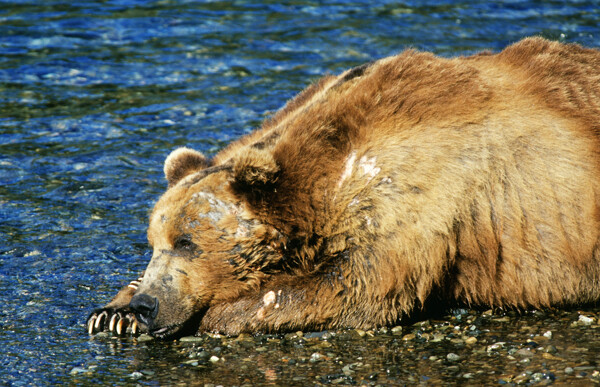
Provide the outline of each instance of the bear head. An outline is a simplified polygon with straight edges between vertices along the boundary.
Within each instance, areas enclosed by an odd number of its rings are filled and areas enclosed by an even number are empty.
[[[138,320],[150,334],[161,338],[194,332],[202,318],[203,313],[214,304],[236,299],[242,294],[257,289],[270,271],[276,271],[282,262],[285,239],[279,231],[261,221],[248,205],[247,195],[268,195],[278,178],[279,167],[270,152],[248,147],[220,165],[213,165],[199,152],[186,148],[181,148],[172,152],[166,159],[164,169],[169,188],[157,202],[150,217],[148,239],[153,249],[153,255],[137,292],[130,304]]]

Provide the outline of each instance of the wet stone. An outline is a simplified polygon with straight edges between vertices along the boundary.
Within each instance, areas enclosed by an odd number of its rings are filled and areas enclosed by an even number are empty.
[[[449,353],[446,357],[448,361],[455,362],[460,360],[460,356],[454,353]]]
[[[181,342],[192,343],[199,343],[204,341],[205,340],[201,337],[195,336],[188,336],[184,337],[182,337],[178,340]]]
[[[515,355],[523,357],[533,357],[534,355],[534,354],[531,350],[524,348],[520,349],[515,352]]]
[[[138,342],[143,342],[152,341],[155,339],[151,336],[146,334],[142,334],[138,336],[137,339]]]

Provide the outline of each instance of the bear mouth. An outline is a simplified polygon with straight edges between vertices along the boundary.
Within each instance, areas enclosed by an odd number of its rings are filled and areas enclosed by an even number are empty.
[[[152,326],[148,327],[148,334],[157,339],[162,340],[174,340],[186,336],[190,336],[199,333],[200,322],[206,310],[202,310],[194,315],[186,321],[159,327]]]
[[[153,337],[161,340],[174,339],[183,336],[180,332],[182,325],[177,323],[176,325],[172,325],[149,330],[149,334]]]

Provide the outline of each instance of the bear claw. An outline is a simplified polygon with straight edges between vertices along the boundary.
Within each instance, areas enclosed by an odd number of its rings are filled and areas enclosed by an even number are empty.
[[[93,313],[89,318],[87,324],[87,330],[90,335],[103,331],[108,331],[120,336],[126,333],[130,333],[133,335],[139,334],[139,327],[135,317],[132,313],[117,311],[104,310]]]

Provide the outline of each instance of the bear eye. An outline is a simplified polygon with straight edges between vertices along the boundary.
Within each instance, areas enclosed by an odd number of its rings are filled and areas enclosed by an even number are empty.
[[[196,246],[190,239],[188,236],[184,236],[177,238],[173,246],[174,250],[180,250],[191,251],[195,250]]]

